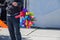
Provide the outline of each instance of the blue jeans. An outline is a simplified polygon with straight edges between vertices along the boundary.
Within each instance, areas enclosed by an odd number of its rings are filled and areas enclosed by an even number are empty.
[[[20,27],[19,23],[19,19],[17,19],[13,16],[7,16],[7,22],[10,35],[11,39],[12,40],[23,40],[21,38]]]

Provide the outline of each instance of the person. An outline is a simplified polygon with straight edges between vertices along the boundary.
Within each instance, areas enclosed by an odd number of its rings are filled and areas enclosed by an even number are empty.
[[[10,35],[11,39],[12,40],[22,40],[20,29],[20,27],[19,23],[20,25],[19,20],[21,19],[17,18],[19,19],[16,19],[16,16],[20,13],[21,7],[20,3],[19,5],[20,1],[19,3],[15,1],[10,4],[7,5],[11,5],[6,8],[7,12],[7,22]]]

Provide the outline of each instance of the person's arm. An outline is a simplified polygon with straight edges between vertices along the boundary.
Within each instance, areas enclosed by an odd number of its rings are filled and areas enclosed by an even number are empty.
[[[16,16],[14,17],[16,18],[20,18],[20,14]]]

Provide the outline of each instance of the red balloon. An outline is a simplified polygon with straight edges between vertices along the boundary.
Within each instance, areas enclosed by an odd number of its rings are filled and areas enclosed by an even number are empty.
[[[33,23],[32,21],[28,21],[30,27],[31,25],[32,27]]]
[[[25,12],[23,11],[21,11],[20,14],[21,18],[23,16],[24,17],[25,16]]]

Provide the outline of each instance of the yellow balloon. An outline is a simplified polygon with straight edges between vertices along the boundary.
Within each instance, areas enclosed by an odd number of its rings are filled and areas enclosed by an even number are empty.
[[[26,12],[26,15],[29,15],[30,13],[31,12]]]

